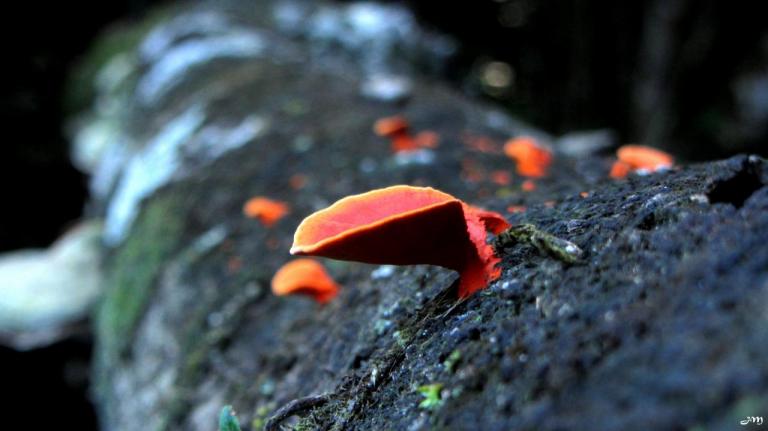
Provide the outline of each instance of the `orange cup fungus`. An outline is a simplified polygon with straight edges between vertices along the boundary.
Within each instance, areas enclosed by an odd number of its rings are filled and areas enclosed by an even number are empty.
[[[654,172],[663,168],[668,168],[672,166],[674,162],[673,157],[667,153],[651,147],[640,145],[624,145],[617,150],[617,156],[618,160],[613,164],[609,175],[613,178],[623,178],[633,171],[641,171]]]
[[[295,234],[291,254],[321,256],[336,259],[378,264],[410,265],[415,264],[431,264],[455,270],[460,273],[459,296],[465,298],[500,277],[501,270],[495,266],[500,262],[491,246],[486,243],[486,231],[500,232],[510,224],[499,214],[474,208],[450,195],[431,188],[401,185],[375,190],[341,199],[329,207],[312,214],[302,221]]]
[[[244,204],[243,211],[244,214],[249,217],[258,219],[265,227],[270,227],[287,214],[290,211],[288,205],[282,202],[276,201],[263,197],[258,196],[250,199]]]
[[[533,180],[527,179],[529,180],[524,180],[521,184],[521,189],[526,192],[530,192],[535,190],[536,188],[536,184]]]
[[[338,293],[339,287],[329,275],[321,264],[314,260],[306,258],[300,258],[287,263],[280,268],[273,277],[271,285],[272,291],[276,296],[282,296],[296,294],[303,294],[311,296],[317,303],[324,304],[332,300]]]
[[[509,185],[511,182],[511,176],[508,171],[498,170],[491,172],[490,177],[492,182],[498,185],[503,186]]]
[[[374,124],[374,132],[380,136],[389,138],[391,141],[391,148],[394,153],[414,151],[424,148],[434,148],[438,146],[439,136],[437,133],[430,131],[419,132],[414,138],[409,131],[409,124],[405,118],[401,116],[392,116],[379,119]]]
[[[552,161],[552,153],[537,142],[534,138],[526,136],[523,136],[511,139],[506,142],[503,149],[506,156],[516,161],[518,174],[527,177],[539,178],[545,176],[548,168]]]

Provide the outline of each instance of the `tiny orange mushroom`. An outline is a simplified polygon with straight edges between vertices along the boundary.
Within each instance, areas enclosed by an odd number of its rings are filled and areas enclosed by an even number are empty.
[[[406,119],[401,116],[392,116],[378,119],[374,124],[374,130],[376,134],[380,136],[389,137],[400,133],[404,133],[408,131],[409,125]]]
[[[438,133],[430,130],[425,130],[417,134],[414,139],[417,147],[424,148],[438,148],[440,138]]]
[[[321,256],[336,259],[378,264],[410,265],[415,264],[431,264],[455,270],[460,273],[459,296],[465,298],[500,277],[501,271],[496,266],[500,261],[491,246],[486,243],[486,230],[498,233],[510,226],[501,214],[475,208],[450,195],[431,188],[401,185],[375,190],[341,199],[329,207],[312,214],[302,221],[295,234],[291,254]]]
[[[339,287],[328,274],[323,266],[318,262],[314,260],[306,258],[300,258],[289,262],[282,266],[275,274],[271,283],[272,292],[278,296],[297,294],[303,294],[311,296],[317,303],[324,304],[332,300],[339,293]]]
[[[518,174],[527,177],[539,178],[545,176],[548,168],[552,161],[552,153],[537,142],[533,137],[525,136],[515,138],[511,139],[506,142],[503,149],[506,156],[516,161]]]
[[[259,196],[250,199],[243,205],[243,213],[250,218],[257,218],[265,227],[270,227],[283,217],[289,212],[289,208],[287,204]]]
[[[509,185],[511,182],[511,177],[509,172],[501,170],[498,170],[491,172],[490,177],[492,182],[498,185],[503,186]]]
[[[651,147],[640,145],[624,145],[617,150],[617,156],[618,160],[613,164],[609,175],[613,178],[625,178],[630,172],[642,170],[652,172],[665,168],[669,168],[673,165],[674,161],[673,157],[667,153]]]
[[[536,188],[536,183],[532,180],[529,179],[524,181],[521,184],[521,188],[522,190],[527,192],[534,191]]]
[[[427,131],[421,132],[414,137],[410,134],[408,121],[403,116],[392,116],[379,119],[374,124],[374,132],[380,136],[389,138],[391,141],[391,148],[394,153],[414,151],[424,148],[434,148],[438,146],[439,140],[439,135],[432,131]]]

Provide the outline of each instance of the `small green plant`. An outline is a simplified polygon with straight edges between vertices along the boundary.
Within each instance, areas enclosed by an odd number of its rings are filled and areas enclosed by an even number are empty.
[[[223,407],[219,416],[219,431],[241,431],[240,426],[232,406],[227,406]]]
[[[447,372],[452,373],[456,364],[460,361],[461,357],[461,352],[457,349],[452,351],[450,355],[447,357],[443,363],[443,365]]]
[[[259,430],[263,429],[266,422],[269,414],[276,406],[272,403],[268,403],[270,404],[259,406],[256,411],[254,418],[251,423],[251,428],[255,430]]]
[[[417,391],[425,398],[419,403],[419,408],[427,410],[435,410],[442,406],[443,402],[441,398],[441,392],[443,387],[443,383],[434,383],[432,384],[424,385],[417,388]]]

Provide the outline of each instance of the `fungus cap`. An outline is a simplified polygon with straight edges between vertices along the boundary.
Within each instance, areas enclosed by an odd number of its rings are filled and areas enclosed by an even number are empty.
[[[618,179],[626,177],[632,170],[632,167],[628,164],[620,160],[616,160],[612,165],[609,174],[610,177]]]
[[[522,176],[538,178],[546,175],[547,170],[552,160],[552,156],[551,152],[539,144],[534,138],[526,136],[523,136],[511,139],[504,145],[504,154],[517,162],[517,172]]]
[[[259,196],[250,199],[243,205],[243,213],[249,217],[258,219],[265,227],[270,227],[283,217],[289,212],[289,208],[287,204]]]
[[[667,153],[657,149],[648,146],[638,145],[624,145],[617,150],[617,156],[619,160],[629,165],[634,169],[647,169],[652,171],[664,167],[671,167],[674,161],[673,157]]]
[[[651,147],[640,145],[624,145],[618,149],[616,154],[618,159],[614,163],[609,174],[612,178],[623,178],[633,171],[644,170],[648,172],[652,172],[664,168],[668,168],[672,166],[674,162],[673,157],[667,153]]]
[[[401,116],[392,116],[379,119],[374,124],[374,132],[378,135],[388,137],[397,134],[406,132],[409,127],[407,120]]]
[[[300,258],[289,262],[282,266],[275,274],[271,283],[272,292],[277,296],[281,296],[295,294],[304,294],[312,296],[317,302],[323,304],[329,302],[338,294],[339,288],[320,263],[314,260],[306,258]]]
[[[486,244],[486,225],[495,231],[506,222],[500,214],[474,209],[451,195],[427,187],[395,186],[343,198],[332,205],[309,216],[302,221],[295,234],[291,254],[311,255],[376,264],[393,264],[397,265],[426,264],[436,265],[460,271],[461,277],[459,293],[462,298],[486,286],[488,282],[497,279],[501,271],[494,267],[499,261],[490,246]]]

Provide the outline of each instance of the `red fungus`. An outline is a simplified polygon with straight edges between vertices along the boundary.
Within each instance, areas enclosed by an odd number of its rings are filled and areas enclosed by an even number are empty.
[[[308,178],[305,174],[296,174],[292,175],[289,179],[289,183],[290,187],[294,190],[299,190],[305,187],[308,180]]]
[[[491,176],[491,181],[498,185],[503,186],[509,185],[511,182],[511,176],[508,171],[498,170],[491,172],[490,178]]]
[[[418,133],[414,139],[417,147],[422,148],[438,148],[440,138],[437,132],[427,130]]]
[[[282,202],[272,200],[261,196],[257,196],[250,199],[246,202],[243,208],[244,214],[249,217],[258,219],[265,227],[270,227],[287,214],[290,211],[288,205]]]
[[[501,261],[486,242],[486,229],[498,232],[508,224],[501,215],[471,207],[453,196],[428,187],[394,186],[344,198],[332,205],[309,216],[302,221],[295,234],[291,254],[315,256],[377,264],[409,265],[414,264],[431,264],[455,270],[460,273],[459,296],[463,298],[485,287],[500,276],[500,269],[495,266]]]
[[[403,116],[392,116],[379,119],[374,124],[374,132],[380,136],[389,138],[391,141],[391,148],[394,153],[414,151],[424,148],[434,148],[438,146],[439,136],[436,132],[430,131],[421,132],[414,137],[410,134],[408,121]]]
[[[322,304],[326,303],[333,299],[338,293],[339,287],[327,273],[324,267],[319,263],[311,259],[303,258],[291,261],[285,264],[275,273],[271,285],[272,291],[275,295],[280,296],[295,294],[305,294],[313,297],[314,300]]]
[[[552,160],[552,155],[550,151],[540,145],[534,138],[525,136],[510,139],[504,146],[504,154],[517,162],[517,172],[523,176],[537,178],[545,176],[548,168]]]
[[[482,209],[471,205],[467,205],[471,211],[476,214],[484,225],[487,231],[489,231],[496,235],[497,235],[511,226],[503,216],[499,213]]]
[[[618,160],[613,164],[609,175],[613,178],[624,178],[632,171],[643,170],[651,172],[664,168],[668,168],[673,165],[674,161],[672,156],[660,150],[651,147],[640,145],[624,145],[617,150],[617,156]]]
[[[524,191],[528,192],[532,191],[536,189],[536,185],[534,181],[529,179],[530,180],[526,180],[521,183],[521,189]]]
[[[374,123],[374,130],[377,135],[386,137],[390,137],[400,133],[404,133],[408,132],[409,125],[406,119],[401,116],[393,116],[389,117],[385,117],[378,120]]]
[[[619,179],[624,178],[632,171],[632,167],[628,164],[617,159],[612,165],[609,174],[611,178]]]

